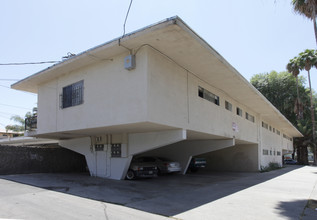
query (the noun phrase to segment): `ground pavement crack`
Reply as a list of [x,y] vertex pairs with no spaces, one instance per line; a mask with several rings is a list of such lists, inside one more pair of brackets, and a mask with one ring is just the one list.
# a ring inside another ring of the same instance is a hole
[[106,203],[101,202],[101,203],[103,206],[105,216],[106,220],[110,220],[109,219],[107,212],[107,208]]
[[316,180],[313,188],[310,194],[308,200],[307,198],[307,202],[300,216],[300,220],[302,220],[305,215],[305,213],[306,209],[311,207],[311,203],[312,204],[316,203],[316,200],[311,199],[313,193],[316,187],[317,183],[317,182]]

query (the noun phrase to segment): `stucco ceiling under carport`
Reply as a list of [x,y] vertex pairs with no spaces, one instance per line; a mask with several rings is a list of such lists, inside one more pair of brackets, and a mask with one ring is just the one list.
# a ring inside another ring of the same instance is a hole
[[259,92],[235,69],[219,54],[208,44],[193,31],[178,17],[174,17],[161,22],[134,32],[86,51],[71,58],[46,69],[14,84],[11,88],[37,93],[37,88],[39,84],[46,82],[61,75],[79,68],[109,59],[116,55],[127,52],[127,47],[132,53],[136,53],[139,49],[145,46],[151,47],[174,62],[181,67],[192,73],[202,80],[212,85],[240,103],[246,106],[261,116],[264,121],[274,124],[278,124],[279,128],[284,130],[288,135],[296,137],[301,136],[300,132]]

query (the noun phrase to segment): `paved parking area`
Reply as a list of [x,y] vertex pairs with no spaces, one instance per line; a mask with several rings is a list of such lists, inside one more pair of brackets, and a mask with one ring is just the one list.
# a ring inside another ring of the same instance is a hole
[[185,175],[169,175],[151,179],[141,179],[133,181],[123,181],[100,179],[81,174],[32,174],[0,176],[0,218],[37,219],[124,219],[164,219],[169,217],[179,219],[303,219],[317,219],[316,203],[317,199],[316,185],[317,179],[317,167],[288,166],[282,169],[266,173],[232,173],[228,172],[200,173]]

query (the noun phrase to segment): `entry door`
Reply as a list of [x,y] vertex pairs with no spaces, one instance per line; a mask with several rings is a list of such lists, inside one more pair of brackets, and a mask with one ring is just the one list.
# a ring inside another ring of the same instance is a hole
[[107,175],[107,151],[102,150],[94,152],[96,153],[96,172],[97,176],[102,177],[106,177]]

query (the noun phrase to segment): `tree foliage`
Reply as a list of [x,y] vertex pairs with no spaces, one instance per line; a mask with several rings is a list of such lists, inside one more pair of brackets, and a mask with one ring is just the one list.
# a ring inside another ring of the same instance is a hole
[[317,28],[316,23],[317,5],[317,0],[292,0],[292,3],[294,11],[299,14],[306,17],[311,20],[313,21],[315,37],[317,44]]
[[292,0],[293,7],[295,12],[308,18],[312,20],[314,20],[315,19],[314,14],[316,15],[317,13],[317,1],[315,0]]
[[[297,126],[297,119],[296,115],[294,111],[294,106],[297,98],[296,83],[296,78],[291,74],[287,72],[283,72],[277,73],[275,70],[270,73],[265,73],[257,74],[252,77],[250,81],[252,85],[260,91],[294,126]],[[309,102],[309,96],[307,96],[308,92],[305,88],[305,78],[301,76],[298,81],[298,85],[300,97],[305,107]],[[305,114],[309,113],[309,109],[305,108]]]
[[295,57],[289,61],[289,62],[286,66],[287,70],[291,73],[296,77],[300,72],[301,70],[305,70],[308,71],[313,67],[317,68],[317,51],[313,49],[306,49],[306,50],[300,53],[299,54],[297,57]]
[[[292,73],[296,78],[301,70],[306,70],[308,74],[308,78],[310,95],[310,104],[311,122],[310,122],[312,126],[312,141],[311,143],[314,148],[314,164],[317,165],[317,147],[315,143],[316,132],[315,119],[315,108],[316,104],[314,104],[313,92],[311,87],[310,72],[311,68],[313,67],[317,68],[317,52],[316,50],[312,50],[306,49],[305,51],[300,53],[298,57],[294,57],[294,58],[290,60],[286,67],[288,71]],[[298,119],[302,119],[302,104],[299,98],[299,96],[297,100],[296,103],[296,108]],[[297,91],[298,97],[299,95],[298,89]]]
[[[275,70],[270,73],[266,73],[258,74],[254,75],[251,79],[251,84],[261,92],[305,137],[301,138],[294,138],[294,147],[296,148],[298,157],[298,161],[303,164],[308,164],[307,155],[307,147],[312,145],[312,126],[310,114],[310,93],[309,89],[305,88],[305,78],[301,76],[294,77],[294,75],[288,72],[283,72],[277,73]],[[298,83],[299,97],[302,101],[303,107],[303,118],[299,120],[296,116],[295,112],[295,105],[297,98],[297,86],[296,79],[298,79]],[[313,99],[316,107],[317,99],[316,94]]]
[[31,115],[32,117],[32,113],[31,112],[27,112],[25,115],[25,116],[26,117],[24,118],[18,115],[14,115],[9,119],[15,122],[17,123],[12,125],[8,125],[4,128],[8,131],[9,130],[17,132],[23,132],[25,129],[25,118],[30,117]]
[[15,115],[11,117],[10,120],[12,120],[17,123],[13,125],[8,125],[4,128],[7,130],[15,131],[16,132],[20,132],[24,131],[25,123],[24,118],[22,118],[22,117],[18,115]]
[[25,131],[25,119],[34,116],[38,115],[37,114],[37,107],[35,107],[32,109],[32,113],[30,112],[28,112],[26,113],[24,118],[18,115],[14,115],[9,119],[11,120],[15,122],[17,123],[13,125],[8,125],[4,128],[8,131],[9,130],[17,132],[21,132]]

